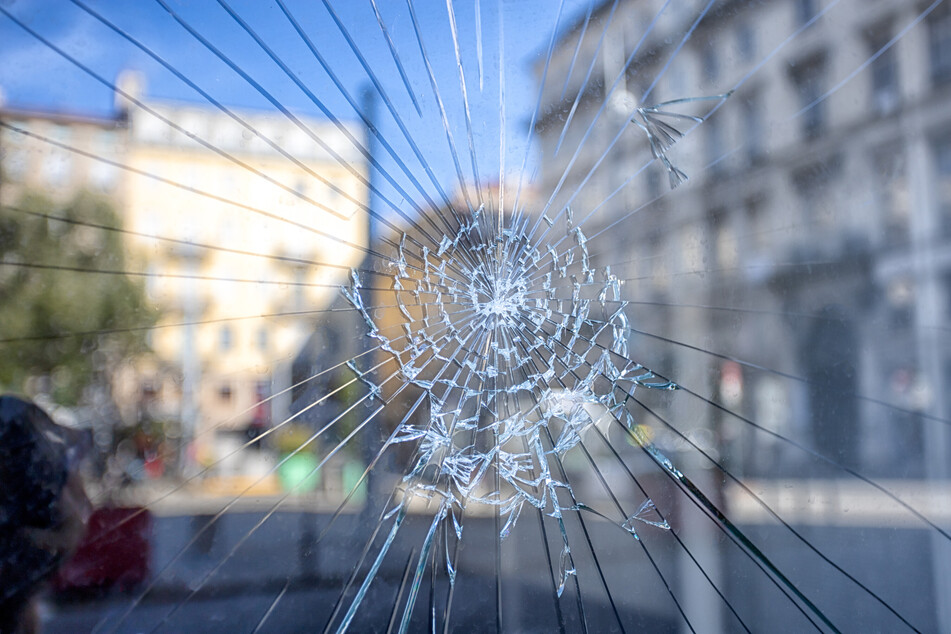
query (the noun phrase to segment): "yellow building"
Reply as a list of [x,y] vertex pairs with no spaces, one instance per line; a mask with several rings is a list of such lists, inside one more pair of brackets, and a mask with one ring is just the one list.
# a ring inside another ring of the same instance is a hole
[[[368,233],[364,160],[344,133],[330,122],[301,116],[295,122],[276,112],[230,111],[234,117],[204,104],[153,102],[142,97],[138,75],[125,75],[119,83],[138,103],[119,98],[130,128],[126,163],[131,167],[124,180],[125,226],[136,234],[130,238],[130,250],[150,272],[148,289],[151,299],[163,309],[162,327],[154,329],[150,345],[158,357],[182,371],[180,410],[186,437],[193,433],[201,446],[215,439],[212,430],[240,430],[283,420],[289,412],[291,364],[346,280],[348,267],[358,266],[365,254],[353,245],[366,246]],[[348,133],[363,142],[363,127],[351,126]],[[273,395],[264,407],[256,403]]]
[[[117,118],[89,116],[77,113],[57,112],[6,107],[0,102],[0,122],[7,125],[0,128],[0,164],[3,170],[2,188],[0,202],[8,205],[17,203],[21,195],[27,191],[40,191],[56,203],[65,202],[84,190],[110,198],[118,209],[123,203],[118,197],[121,192],[122,170],[114,165],[94,159],[91,155],[109,157],[114,161],[122,161],[125,154],[127,137],[124,122]],[[76,152],[66,148],[74,148],[82,152]]]
[[247,429],[283,421],[291,410],[291,365],[311,334],[326,325],[327,309],[340,296],[339,286],[346,283],[349,267],[360,266],[368,238],[366,163],[351,138],[365,145],[364,127],[346,123],[346,133],[329,121],[299,115],[294,121],[275,111],[222,111],[209,104],[154,101],[145,96],[143,76],[127,72],[119,75],[115,117],[100,117],[0,108],[3,181],[2,203],[14,205],[22,192],[37,189],[56,201],[65,201],[84,189],[109,197],[122,221],[129,272],[144,274],[149,298],[162,314],[149,336],[153,357],[133,360],[115,371],[113,395],[127,423],[146,417],[181,422],[185,440],[195,438],[199,454],[219,456]]

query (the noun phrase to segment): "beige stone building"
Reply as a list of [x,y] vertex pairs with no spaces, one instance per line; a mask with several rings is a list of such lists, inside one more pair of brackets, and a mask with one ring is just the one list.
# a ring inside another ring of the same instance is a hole
[[[933,479],[946,483],[951,445],[945,426],[932,422],[948,420],[951,353],[947,331],[951,310],[951,8],[946,2],[783,0],[721,2],[704,15],[705,2],[627,1],[598,3],[579,48],[584,15],[563,32],[552,61],[538,128],[543,169],[539,186],[545,200],[568,169],[563,186],[551,201],[555,212],[570,202],[577,218],[596,212],[585,225],[589,241],[625,282],[636,359],[708,399],[676,398],[664,412],[677,429],[733,472],[783,501],[782,491],[810,489],[823,513],[807,519],[783,506],[786,519],[827,530],[849,511],[836,490],[850,476],[836,464],[914,491]],[[717,100],[668,106],[671,111],[708,117],[699,127],[684,119],[665,119],[688,134],[669,149],[668,158],[690,178],[671,192],[662,162],[653,160],[644,131],[628,123],[635,109],[682,98],[715,96],[736,89],[712,115]],[[895,579],[919,577],[939,596],[948,595],[948,548],[935,542],[929,551],[930,570],[887,564]],[[704,479],[709,463],[657,421],[658,442]],[[737,512],[744,496],[710,469],[709,488],[724,499],[727,512]],[[687,574],[681,594],[692,599],[687,613],[717,612]],[[923,612],[925,628],[947,629],[951,614],[942,607],[938,616]],[[864,519],[872,527],[891,525],[887,508]],[[909,532],[895,553],[915,543]],[[853,616],[852,627],[877,627]],[[752,603],[768,613],[767,603],[754,597]],[[751,523],[766,522],[755,514],[741,519]],[[809,450],[830,459],[816,462]],[[781,442],[772,432],[801,445]]]
[[[134,360],[118,371],[115,394],[127,418],[149,417],[182,422],[184,437],[193,437],[208,450],[232,433],[284,419],[290,410],[291,365],[346,280],[348,268],[360,264],[368,236],[365,163],[346,134],[329,122],[299,115],[296,123],[275,112],[230,111],[230,115],[205,104],[164,102],[149,98],[140,75],[124,73],[117,82],[127,97],[117,96],[116,117],[103,118],[3,109],[0,120],[34,135],[2,129],[3,203],[10,204],[28,187],[41,190],[61,201],[84,189],[110,196],[123,223],[130,270],[145,274],[148,297],[161,312],[160,321],[148,336],[153,358]],[[346,123],[350,136],[362,141],[363,129]]]
[[[193,326],[158,328],[151,342],[157,355],[184,369],[197,358],[201,375],[197,401],[203,424],[224,422],[223,428],[244,428],[253,420],[255,402],[289,387],[289,365],[327,306],[338,294],[337,286],[346,279],[346,267],[359,265],[364,253],[343,243],[366,245],[368,215],[358,207],[366,202],[365,186],[293,123],[277,113],[235,113],[251,128],[259,132],[260,138],[225,114],[206,106],[147,102],[151,113],[133,106],[128,111],[130,142],[128,163],[135,171],[125,180],[127,227],[139,234],[129,244],[152,271],[163,275],[150,278],[149,293],[158,304],[167,308],[163,320],[170,324],[203,322]],[[303,118],[302,123],[341,156],[349,168],[363,169],[353,146],[332,124]],[[261,137],[266,137],[297,159],[303,167],[276,152]],[[287,412],[280,397],[272,406],[274,418],[282,419]],[[204,147],[193,139],[205,139],[220,152]],[[150,239],[149,234],[182,242]],[[350,131],[359,138],[363,131]]]
[[[97,117],[74,113],[45,111],[7,107],[0,102],[0,120],[10,127],[0,127],[0,159],[3,168],[2,199],[3,204],[14,204],[26,190],[40,191],[56,202],[63,202],[84,190],[111,198],[119,208],[122,204],[122,183],[124,176],[120,168],[95,159],[91,155],[107,157],[122,162],[126,154],[128,141],[124,121],[111,117]],[[76,148],[84,153],[79,153],[66,148]]]

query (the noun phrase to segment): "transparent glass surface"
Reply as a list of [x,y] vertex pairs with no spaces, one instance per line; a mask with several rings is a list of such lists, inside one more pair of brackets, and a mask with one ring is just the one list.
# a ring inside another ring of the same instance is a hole
[[951,4],[892,0],[357,0],[190,1],[0,0],[0,392],[25,394],[89,445],[77,469],[95,508],[76,554],[39,588],[39,617],[47,632],[338,631],[951,631],[951,490],[949,486],[951,354]]

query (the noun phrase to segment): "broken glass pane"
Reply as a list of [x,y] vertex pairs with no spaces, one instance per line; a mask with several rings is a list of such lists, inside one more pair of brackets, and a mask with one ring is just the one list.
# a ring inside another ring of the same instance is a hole
[[0,2],[0,299],[0,389],[28,394],[62,423],[87,430],[94,447],[81,473],[97,506],[85,544],[52,582],[43,614],[51,631],[188,631],[207,621],[254,630],[342,630],[785,631],[947,630],[951,615],[939,599],[949,592],[947,338],[951,277],[943,254],[949,234],[949,118],[939,106],[949,64],[947,3],[675,0],[299,2],[157,0],[119,8],[98,0]]

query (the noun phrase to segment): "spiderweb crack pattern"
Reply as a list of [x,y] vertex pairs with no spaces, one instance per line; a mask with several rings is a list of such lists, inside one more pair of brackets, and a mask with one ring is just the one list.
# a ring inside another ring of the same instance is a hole
[[[531,242],[524,229],[493,230],[480,206],[452,237],[444,236],[435,252],[402,236],[391,267],[404,336],[386,336],[367,306],[359,273],[353,270],[350,285],[341,291],[365,321],[369,335],[398,363],[401,380],[424,391],[430,407],[426,424],[402,424],[390,442],[417,444],[416,457],[401,482],[399,498],[390,514],[402,515],[417,499],[436,504],[433,526],[450,518],[457,540],[463,538],[462,514],[473,505],[496,507],[504,523],[498,537],[505,540],[527,504],[560,521],[564,511],[593,510],[577,502],[569,483],[555,477],[553,465],[578,446],[589,431],[614,417],[634,427],[624,403],[636,389],[675,390],[677,385],[629,358],[627,302],[621,300],[621,281],[606,268],[593,268],[584,233],[567,213],[566,230],[575,243],[560,252],[550,245],[543,249]],[[618,526],[637,537],[636,523],[670,529],[649,498]],[[437,326],[461,347],[474,338],[479,347],[466,349],[461,361],[446,356],[428,330]],[[575,568],[566,536],[559,562],[559,597]],[[436,369],[452,362],[462,371],[453,378],[439,376]],[[451,556],[445,559],[451,584],[456,575]],[[364,376],[373,394],[382,389]],[[566,491],[572,503],[562,503]]]

